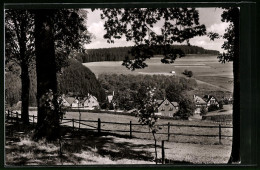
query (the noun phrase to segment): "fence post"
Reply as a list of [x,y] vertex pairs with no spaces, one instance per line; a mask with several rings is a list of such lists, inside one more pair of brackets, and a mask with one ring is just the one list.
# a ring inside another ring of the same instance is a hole
[[80,129],[80,118],[78,122],[79,124],[79,131]]
[[101,121],[99,117],[98,119],[98,131],[99,135],[101,131]]
[[165,164],[165,155],[164,144],[164,140],[162,140],[162,164]]
[[11,118],[10,117],[10,111],[8,109],[7,119]]
[[168,142],[170,139],[170,122],[168,122]]
[[18,122],[18,112],[16,112],[16,122]]
[[130,138],[132,138],[132,121],[130,121]]
[[221,124],[219,124],[219,144],[222,144],[221,139]]
[[74,119],[72,119],[72,123],[73,131],[74,133]]
[[13,112],[11,110],[10,114],[11,112],[10,116],[11,114],[11,123],[13,123]]

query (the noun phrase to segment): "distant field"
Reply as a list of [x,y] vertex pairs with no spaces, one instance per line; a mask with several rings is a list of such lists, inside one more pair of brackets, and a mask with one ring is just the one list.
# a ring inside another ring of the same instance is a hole
[[[136,75],[141,74],[156,74],[171,75],[170,71],[175,71],[177,76],[184,76],[182,73],[185,69],[193,72],[195,78],[200,81],[205,82],[203,85],[204,87],[206,82],[208,86],[209,84],[213,85],[213,91],[216,85],[219,88],[216,90],[226,90],[232,92],[233,90],[233,68],[232,63],[227,63],[223,64],[218,62],[217,56],[212,56],[200,55],[202,56],[194,55],[190,55],[192,56],[187,56],[176,60],[173,64],[163,64],[160,62],[161,58],[159,57],[153,58],[146,61],[148,68],[132,71],[129,70],[122,65],[122,61],[110,62],[98,62],[84,63],[82,64],[92,70],[97,76],[102,73],[111,74],[115,73],[116,74],[132,74]],[[212,87],[209,87],[210,90]]]

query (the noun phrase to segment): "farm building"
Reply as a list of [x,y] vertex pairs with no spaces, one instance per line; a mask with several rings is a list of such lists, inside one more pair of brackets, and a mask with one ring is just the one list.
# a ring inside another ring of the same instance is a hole
[[205,95],[204,98],[205,102],[206,100],[207,106],[213,105],[215,105],[219,106],[218,100],[213,96],[209,95]]
[[177,102],[171,102],[167,99],[163,99],[165,100],[157,100],[157,102],[158,106],[156,115],[166,116],[169,117],[173,117],[174,114],[178,111],[179,107]]
[[63,95],[62,98],[62,105],[66,107],[71,107],[73,102],[74,102],[75,98],[73,97],[65,97],[65,95]]
[[201,97],[194,95],[193,97],[196,107],[195,112],[193,113],[197,114],[201,113],[201,108],[203,107],[207,107],[207,105],[206,101],[204,101]]
[[89,94],[88,95],[88,96],[84,98],[84,103],[83,104],[84,108],[91,110],[92,110],[97,107],[99,107],[99,102],[98,102],[96,97]]

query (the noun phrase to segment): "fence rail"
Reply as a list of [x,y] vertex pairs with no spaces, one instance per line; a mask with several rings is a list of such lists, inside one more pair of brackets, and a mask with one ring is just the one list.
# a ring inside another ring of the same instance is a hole
[[[60,124],[64,126],[68,126],[72,128],[74,132],[75,128],[80,129],[85,129],[89,130],[96,131],[99,133],[104,132],[120,132],[129,133],[129,137],[132,138],[133,134],[134,133],[145,134],[150,133],[152,132],[145,131],[141,131],[133,130],[133,126],[144,126],[141,124],[137,124],[130,121],[129,123],[117,122],[113,122],[101,121],[101,119],[95,120],[89,120],[73,119],[63,118]],[[221,143],[222,136],[223,137],[233,137],[230,135],[223,135],[222,133],[222,129],[225,128],[232,128],[232,126],[224,126],[220,124],[217,126],[207,126],[193,125],[189,125],[171,124],[169,121],[168,124],[166,124],[156,125],[163,127],[163,126],[167,126],[167,132],[159,132],[155,134],[166,135],[167,135],[168,139],[168,141],[170,140],[170,136],[178,136],[176,135],[183,136],[188,136],[207,137],[218,137],[219,139],[219,143]],[[185,127],[206,128],[218,128],[218,134],[208,134],[210,135],[202,134],[195,134],[175,133],[171,132],[171,127]],[[103,129],[101,128],[101,124],[109,124],[122,125],[129,126],[129,130],[123,130],[115,129],[117,130],[107,129]],[[17,112],[9,111],[9,109],[6,113],[6,121],[11,120],[12,123],[15,119],[17,123],[19,120],[19,115],[21,119],[21,115]],[[36,123],[37,118],[38,117],[33,115],[29,115],[30,120],[33,124]],[[90,123],[97,123],[97,126],[87,124],[87,122]],[[82,128],[81,125],[86,127]],[[75,126],[77,123],[78,127]]]

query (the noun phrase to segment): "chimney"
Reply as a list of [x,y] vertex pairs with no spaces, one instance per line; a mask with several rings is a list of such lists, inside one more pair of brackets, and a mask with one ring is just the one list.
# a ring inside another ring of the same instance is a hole
[[195,100],[196,95],[194,93],[193,97]]

